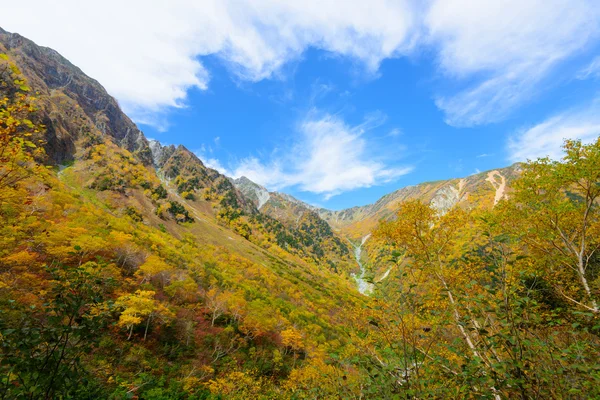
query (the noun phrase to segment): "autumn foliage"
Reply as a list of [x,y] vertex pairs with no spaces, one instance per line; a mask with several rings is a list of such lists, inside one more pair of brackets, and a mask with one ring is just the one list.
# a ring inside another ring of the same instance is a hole
[[207,176],[190,154],[180,153],[175,159],[192,163],[185,168],[173,160],[160,172],[88,122],[78,135],[72,162],[54,166],[45,156],[46,139],[36,96],[10,57],[0,54],[0,398],[226,399],[479,398],[594,398],[600,396],[600,315],[598,308],[600,289],[600,212],[600,143],[565,142],[566,157],[559,161],[544,159],[525,163],[507,198],[495,205],[441,210],[419,201],[403,202],[394,218],[380,223],[373,237],[371,266],[390,265],[388,279],[377,281],[371,297],[359,295],[349,271],[347,245],[325,224],[306,216],[294,230],[245,206],[226,178]]

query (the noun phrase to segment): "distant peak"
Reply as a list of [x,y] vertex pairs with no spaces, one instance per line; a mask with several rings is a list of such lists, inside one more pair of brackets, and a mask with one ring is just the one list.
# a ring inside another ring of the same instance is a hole
[[234,185],[241,191],[244,196],[252,201],[259,210],[268,202],[271,197],[271,195],[267,189],[260,185],[252,181],[248,178],[244,176],[240,176],[242,177],[233,180]]

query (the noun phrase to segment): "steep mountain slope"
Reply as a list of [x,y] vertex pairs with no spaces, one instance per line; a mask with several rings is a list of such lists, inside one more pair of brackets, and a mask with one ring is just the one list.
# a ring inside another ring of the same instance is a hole
[[264,187],[259,185],[244,176],[240,177],[240,178],[233,180],[234,185],[241,191],[243,195],[253,203],[259,211],[271,198],[271,193]]
[[[206,397],[209,380],[216,381],[215,393],[223,392],[218,386],[245,376],[283,394],[291,372],[323,364],[347,345],[344,329],[348,324],[346,313],[364,301],[345,272],[355,267],[345,246],[330,250],[308,223],[294,229],[260,212],[240,194],[229,179],[204,166],[196,156],[183,147],[151,145],[101,86],[52,50],[39,47],[19,35],[0,32],[0,127],[10,126],[18,116],[19,123],[0,145],[13,145],[19,167],[28,173],[0,188],[0,310],[12,310],[0,318],[3,349],[10,352],[13,362],[28,361],[3,375],[24,379],[7,390],[41,390],[35,378],[48,376],[44,369],[50,366],[62,375],[45,383],[74,382],[73,390],[89,390],[88,398],[108,398],[95,387],[78,387],[71,374],[78,357],[93,374],[86,379],[127,398],[128,394],[164,390],[165,378],[180,392]],[[35,358],[48,342],[53,349],[65,349],[74,361],[64,364],[59,357],[51,364]],[[82,302],[83,318],[62,318],[64,293]],[[41,154],[29,155],[29,127],[43,137],[48,158],[44,160]],[[25,336],[33,353],[29,358],[7,344]],[[51,336],[64,328],[86,333],[85,339],[77,334],[57,337]],[[32,325],[46,336],[39,344],[29,333]],[[101,317],[103,322],[91,332],[82,326]],[[78,289],[95,284],[91,297]],[[333,368],[340,377],[346,373],[343,365]],[[111,361],[117,347],[124,357]],[[36,168],[34,160],[51,168]],[[5,165],[0,165],[0,177],[4,177]]]
[[[11,34],[1,30],[0,35],[0,50],[9,54],[19,66],[32,87],[39,93],[38,104],[42,121],[46,127],[46,152],[54,162],[61,163],[72,161],[77,151],[98,144],[108,137],[116,144],[132,153],[135,160],[142,166],[155,167],[164,181],[162,185],[156,182],[144,188],[155,192],[156,201],[166,203],[168,195],[159,193],[167,187],[172,194],[183,198],[188,208],[199,208],[194,212],[204,212],[209,218],[212,212],[222,223],[227,225],[237,233],[257,243],[271,243],[281,248],[340,271],[354,269],[349,249],[345,245],[331,246],[327,243],[321,243],[320,237],[311,238],[297,228],[292,233],[277,220],[266,219],[257,213],[256,207],[242,196],[228,178],[207,167],[191,152],[183,146],[161,146],[159,142],[150,143],[136,126],[119,108],[117,103],[100,84],[86,75],[53,50],[39,46],[17,34]],[[88,183],[94,188],[115,189],[127,181],[126,177],[105,171],[101,171],[96,181]],[[190,219],[190,211],[177,213],[176,209],[185,210],[179,206],[170,204],[171,214]],[[326,253],[330,248],[333,252],[329,259]],[[175,201],[180,205],[184,202],[180,199]],[[144,182],[145,187],[151,183]]]
[[402,188],[384,196],[374,203],[369,205],[337,211],[322,209],[318,210],[319,215],[333,227],[355,238],[362,237],[374,229],[380,220],[392,218],[400,205],[404,200],[418,199],[430,204],[439,211],[444,212],[455,206],[468,208],[475,207],[491,207],[501,199],[506,197],[510,190],[510,182],[519,176],[520,166],[516,164],[509,167],[479,173],[464,178],[423,183]]
[[9,54],[17,64],[32,87],[39,93],[37,105],[43,115],[43,122],[46,127],[47,144],[46,151],[50,158],[56,162],[64,162],[70,160],[75,149],[75,142],[94,130],[113,138],[116,143],[130,151],[145,165],[151,164],[151,155],[147,140],[136,126],[120,109],[117,103],[98,82],[88,77],[78,68],[52,49],[39,46],[16,33],[9,33],[0,28],[0,52]]
[[356,270],[357,265],[353,262],[350,247],[346,241],[332,230],[329,224],[318,215],[315,208],[287,194],[275,192],[268,192],[268,190],[245,177],[233,180],[234,185],[238,188],[245,198],[252,202],[259,210],[260,217],[280,222],[289,232],[297,233],[296,237],[286,237],[278,234],[278,242],[282,240],[288,243],[295,243],[299,241],[306,247],[311,247],[317,256],[322,257],[326,254],[330,255],[328,262],[331,268],[336,271],[347,271]]

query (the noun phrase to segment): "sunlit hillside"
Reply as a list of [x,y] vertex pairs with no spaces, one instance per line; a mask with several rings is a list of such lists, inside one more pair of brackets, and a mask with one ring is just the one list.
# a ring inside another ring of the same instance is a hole
[[[589,399],[600,396],[600,131],[560,127],[559,132],[577,132],[582,138],[563,138],[559,157],[537,157],[481,172],[440,171],[441,180],[407,185],[395,184],[414,167],[382,161],[406,148],[378,146],[372,160],[364,160],[367,130],[384,125],[386,117],[375,111],[354,127],[331,113],[314,122],[316,101],[337,89],[316,79],[308,99],[308,117],[297,124],[311,152],[294,143],[285,157],[275,148],[272,163],[244,158],[234,170],[211,157],[227,143],[218,136],[200,149],[148,138],[102,85],[54,50],[0,28],[0,399]],[[296,197],[285,189],[318,195],[324,203],[332,198],[386,185],[395,187],[370,205],[331,209]],[[297,48],[307,39],[330,50],[318,62],[340,62],[333,56],[354,41],[363,46],[376,39],[353,27],[351,39],[333,43],[307,32],[294,39],[294,25],[281,30]],[[276,71],[254,65],[238,71],[232,88],[251,94],[260,80],[274,78]],[[225,66],[271,54],[270,66],[278,63],[266,42],[255,55],[241,57],[237,35],[220,55]],[[290,87],[303,84],[300,73],[297,82],[278,77],[287,86],[284,95],[269,87],[257,99],[284,103],[294,97]],[[522,139],[521,152],[540,130],[537,126],[512,135],[511,143]],[[249,104],[221,117],[224,124],[253,113]],[[163,57],[173,56],[171,78],[184,73],[177,65],[174,46]],[[370,81],[378,79],[380,59],[367,64]],[[572,112],[545,123],[546,127],[584,115]],[[381,136],[391,142],[403,134],[398,128]],[[400,50],[386,41],[381,51],[399,55]],[[171,106],[182,114],[195,112],[175,101]],[[466,117],[454,109],[445,124]],[[241,41],[249,48],[260,36],[256,33]],[[237,137],[244,147],[259,137]],[[125,71],[127,67],[107,63],[105,67]],[[354,96],[350,91],[337,94],[340,100]],[[184,91],[205,84],[187,83]],[[450,103],[438,96],[437,107]],[[275,46],[286,54],[294,50]],[[274,18],[283,18],[283,7]]]

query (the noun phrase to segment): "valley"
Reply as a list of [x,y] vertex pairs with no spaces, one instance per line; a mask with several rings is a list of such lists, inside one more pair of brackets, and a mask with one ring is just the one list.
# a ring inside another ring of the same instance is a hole
[[335,211],[310,205],[283,192],[271,191],[245,177],[231,178],[210,167],[184,145],[165,145],[147,138],[101,85],[55,51],[0,28],[0,357],[0,398],[139,399],[257,399],[594,398],[600,395],[600,315],[596,301],[600,288],[600,169],[600,140],[586,144],[576,140],[564,142],[565,159],[539,159],[449,180],[428,182],[397,189],[371,204]]

